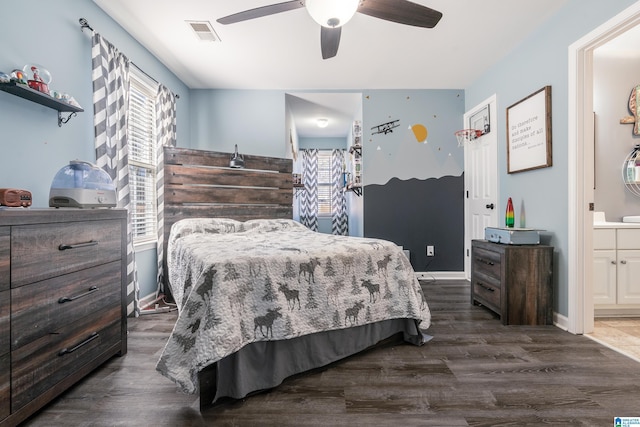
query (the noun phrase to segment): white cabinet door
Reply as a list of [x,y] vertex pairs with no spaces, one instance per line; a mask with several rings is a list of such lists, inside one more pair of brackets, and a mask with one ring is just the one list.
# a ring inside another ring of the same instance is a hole
[[617,250],[617,281],[617,304],[640,304],[640,250]]
[[595,250],[593,253],[593,263],[594,267],[593,274],[594,298],[594,305],[616,304],[617,300],[616,289],[616,284],[617,280],[616,273],[616,250]]

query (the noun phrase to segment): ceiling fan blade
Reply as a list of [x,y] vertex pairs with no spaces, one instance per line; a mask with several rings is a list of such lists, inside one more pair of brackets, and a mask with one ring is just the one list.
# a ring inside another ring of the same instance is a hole
[[428,28],[433,28],[439,21],[442,17],[442,13],[433,9],[412,2],[407,0],[362,0],[356,11],[370,16],[389,21],[407,25]]
[[341,33],[341,27],[331,28],[321,26],[321,47],[322,55],[323,59],[328,59],[334,57],[337,53],[340,41]]
[[293,0],[285,2],[269,5],[248,10],[241,12],[217,19],[217,22],[221,24],[230,24],[253,19],[275,14],[304,7],[304,1],[300,0]]

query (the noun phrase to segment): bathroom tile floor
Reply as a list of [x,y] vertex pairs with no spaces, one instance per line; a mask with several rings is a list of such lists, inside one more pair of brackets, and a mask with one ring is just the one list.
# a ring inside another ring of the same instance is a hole
[[629,318],[604,317],[600,318],[596,318],[594,322],[594,332],[590,334],[586,334],[586,336],[599,342],[639,362],[640,362],[640,318]]

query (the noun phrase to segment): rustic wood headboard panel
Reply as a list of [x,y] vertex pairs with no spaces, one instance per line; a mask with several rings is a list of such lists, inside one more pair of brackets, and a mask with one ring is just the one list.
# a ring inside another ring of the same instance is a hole
[[171,226],[180,219],[198,217],[217,217],[232,218],[241,221],[264,218],[293,218],[293,200],[292,159],[244,155],[245,169],[231,169],[228,164],[233,153],[227,153],[172,147],[164,147],[164,239],[165,269],[166,267],[166,247]]

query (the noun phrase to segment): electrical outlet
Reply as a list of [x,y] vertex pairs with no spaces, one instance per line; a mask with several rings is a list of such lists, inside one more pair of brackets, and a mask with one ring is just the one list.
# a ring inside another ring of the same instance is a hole
[[434,256],[434,246],[428,245],[426,248],[426,254],[429,258],[430,257]]

